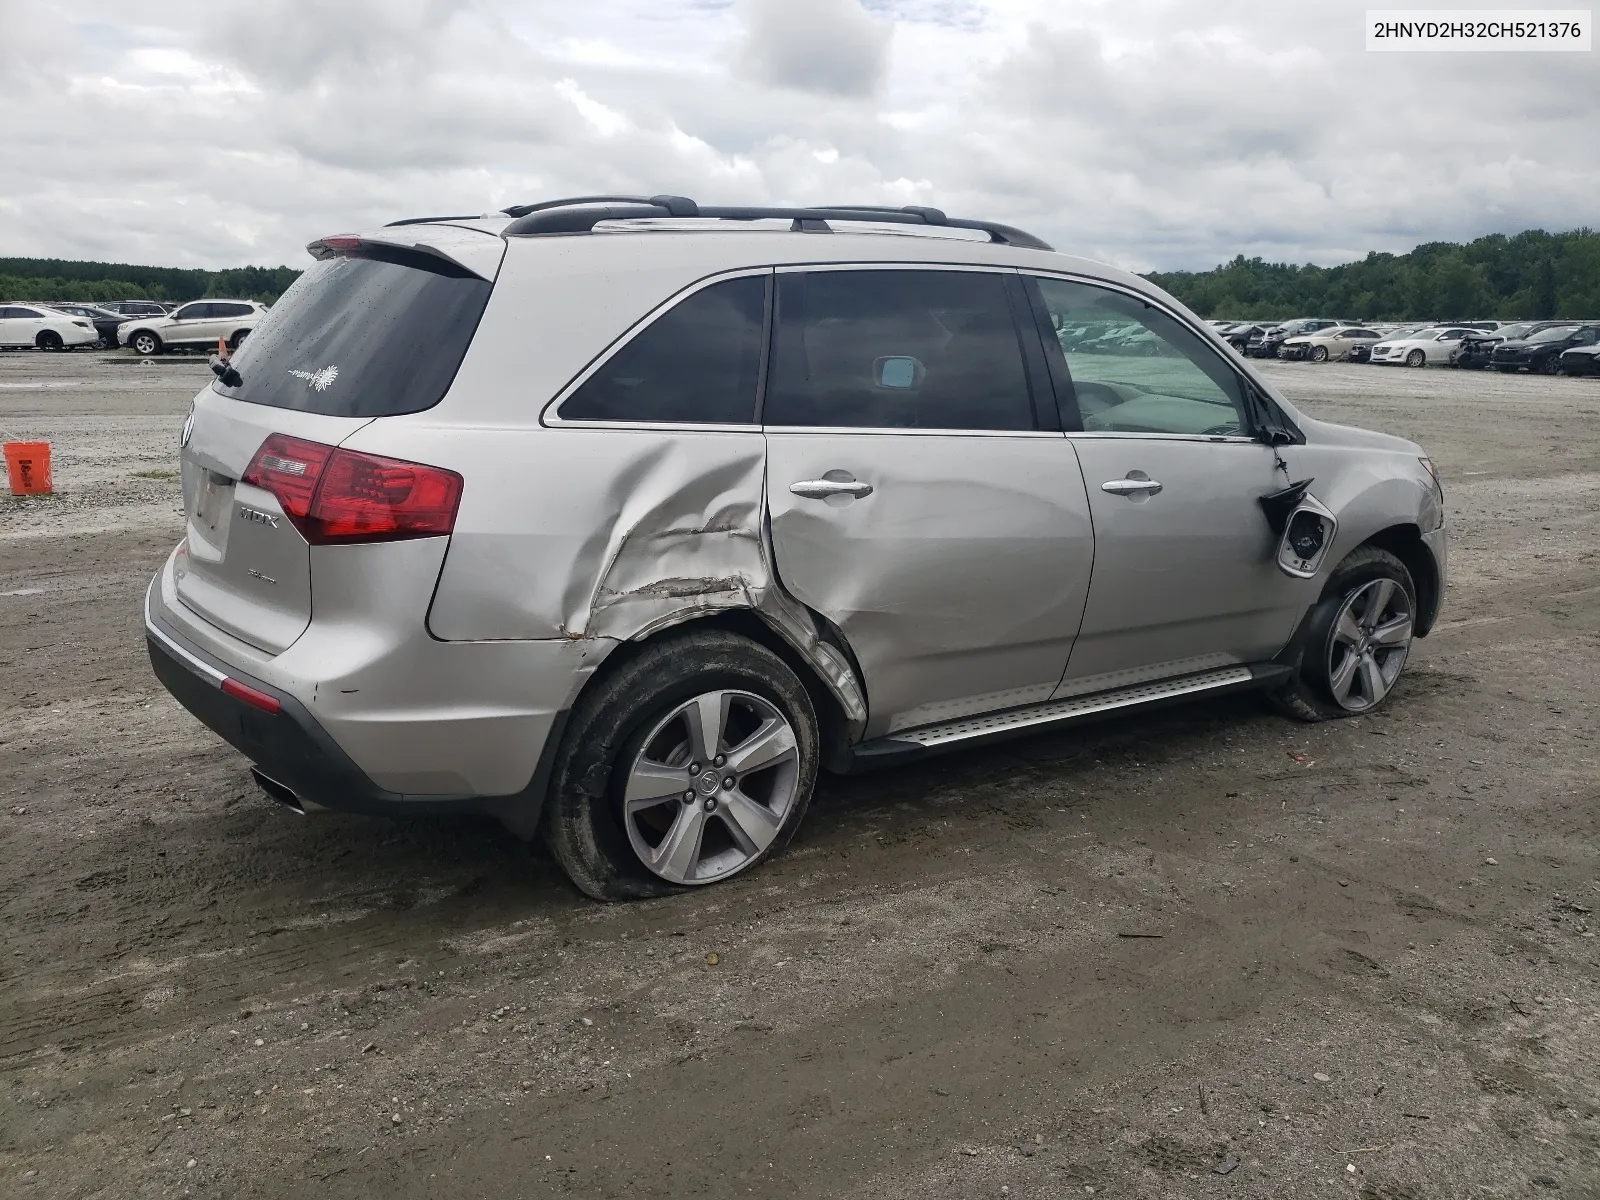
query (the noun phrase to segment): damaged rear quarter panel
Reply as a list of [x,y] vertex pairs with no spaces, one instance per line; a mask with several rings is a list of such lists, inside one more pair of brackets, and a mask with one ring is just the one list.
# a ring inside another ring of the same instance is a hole
[[538,429],[456,434],[480,442],[465,453],[474,463],[474,488],[467,489],[428,623],[434,635],[447,640],[589,638],[628,639],[699,613],[754,605],[768,578],[760,536],[764,443],[760,432],[696,432],[614,429]]

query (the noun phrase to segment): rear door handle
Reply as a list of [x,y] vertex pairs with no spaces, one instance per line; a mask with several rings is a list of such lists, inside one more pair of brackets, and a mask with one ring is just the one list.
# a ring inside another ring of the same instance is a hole
[[1163,484],[1153,480],[1129,477],[1105,482],[1100,486],[1103,492],[1119,495],[1128,495],[1139,494],[1154,495],[1163,491]]
[[848,495],[858,499],[872,494],[874,489],[870,484],[852,479],[841,480],[819,479],[798,481],[790,485],[790,491],[797,496],[815,499],[823,499],[836,495]]

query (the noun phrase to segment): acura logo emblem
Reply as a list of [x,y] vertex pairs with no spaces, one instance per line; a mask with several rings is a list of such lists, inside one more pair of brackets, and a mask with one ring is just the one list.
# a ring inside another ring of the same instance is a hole
[[190,441],[195,420],[195,408],[192,404],[181,430],[180,439],[180,448],[186,448]]

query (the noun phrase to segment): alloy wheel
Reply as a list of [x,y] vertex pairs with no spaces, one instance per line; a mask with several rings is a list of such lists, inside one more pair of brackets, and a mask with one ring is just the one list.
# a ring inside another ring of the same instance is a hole
[[1410,352],[1406,359],[1407,365],[1414,368],[1419,368],[1425,366],[1426,362],[1426,355],[1424,351],[1418,349]]
[[1360,712],[1376,707],[1387,695],[1402,671],[1413,638],[1413,619],[1410,600],[1404,587],[1392,579],[1380,578],[1360,586],[1346,598],[1334,623],[1328,654],[1328,679],[1333,698],[1345,711]]
[[718,881],[752,864],[774,843],[797,796],[799,757],[795,732],[785,714],[763,697],[740,689],[705,692],[677,706],[649,732],[630,764],[623,793],[623,817],[629,841],[640,862],[652,873],[674,884],[695,885]]

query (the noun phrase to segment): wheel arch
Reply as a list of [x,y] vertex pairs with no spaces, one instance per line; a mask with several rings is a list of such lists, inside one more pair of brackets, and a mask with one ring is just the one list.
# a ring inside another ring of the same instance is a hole
[[[708,613],[662,627],[617,644],[587,678],[571,702],[575,706],[588,691],[637,656],[644,648],[668,639],[699,631],[718,630],[742,636],[777,655],[796,675],[810,698],[818,721],[822,767],[831,771],[843,771],[848,764],[850,749],[859,734],[860,721],[853,718],[809,655],[755,608],[730,608]],[[845,647],[845,653],[860,689],[859,668]],[[838,651],[839,643],[831,636],[826,639]]]
[[1431,551],[1423,540],[1419,527],[1412,523],[1402,523],[1387,527],[1368,537],[1362,544],[1376,546],[1391,553],[1403,563],[1411,575],[1417,594],[1417,616],[1414,627],[1416,636],[1424,637],[1430,632],[1441,606],[1441,583],[1439,567]]

